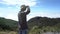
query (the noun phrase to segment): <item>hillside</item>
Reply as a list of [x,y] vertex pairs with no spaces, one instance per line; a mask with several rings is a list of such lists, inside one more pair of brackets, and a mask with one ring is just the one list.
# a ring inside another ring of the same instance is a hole
[[[60,18],[54,18],[42,17],[35,17],[31,19],[28,21],[29,28],[31,29],[35,26],[39,26],[37,27],[41,29],[42,27],[44,29],[45,28],[52,28],[56,30],[57,28],[60,32]],[[49,30],[50,29],[48,29],[48,30]]]
[[16,30],[17,26],[17,21],[11,20],[12,19],[8,19],[1,17],[0,18],[0,30]]
[[[43,28],[43,29],[47,27],[47,28],[50,27],[50,28],[57,28],[59,30],[60,29],[60,18],[48,18],[48,17],[34,17],[34,18],[32,18],[28,21],[28,26],[30,30],[33,28],[33,27],[38,26],[39,29]],[[0,17],[0,30],[17,30],[18,26],[17,26],[18,22],[10,19],[6,19],[6,18]],[[43,27],[45,27],[43,28]],[[47,26],[48,26],[48,27]]]

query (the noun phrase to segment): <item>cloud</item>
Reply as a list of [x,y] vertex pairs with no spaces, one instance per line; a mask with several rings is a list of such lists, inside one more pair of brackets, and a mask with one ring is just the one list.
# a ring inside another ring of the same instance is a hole
[[18,21],[17,15],[12,14],[8,14],[5,18],[14,20]]
[[0,8],[0,17],[3,17],[9,19],[16,20],[17,21],[18,20],[17,17],[18,10],[17,9],[9,8]]
[[4,14],[0,13],[0,17]]
[[60,13],[51,13],[49,12],[50,13],[46,12],[39,11],[41,12],[34,12],[30,13],[27,17],[28,20],[32,18],[37,16],[44,17],[55,18],[60,18],[59,14],[60,16]]
[[[4,18],[16,20],[18,21],[17,14],[18,14],[18,10],[20,9],[16,9],[11,7],[10,6],[10,5],[17,6],[21,6],[23,4],[31,6],[35,6],[37,4],[36,0],[1,0],[0,3],[6,5],[8,5],[10,7],[7,8],[8,7],[4,8],[0,8],[1,13],[0,14],[1,17],[6,17]],[[30,17],[26,19],[30,20],[29,19],[33,17],[31,15],[27,17]],[[5,12],[4,13],[4,11],[5,11]],[[2,13],[3,13],[3,14],[2,15]]]
[[8,5],[18,5],[19,6],[23,4],[31,6],[35,6],[37,2],[35,1],[37,0],[2,0],[0,3]]

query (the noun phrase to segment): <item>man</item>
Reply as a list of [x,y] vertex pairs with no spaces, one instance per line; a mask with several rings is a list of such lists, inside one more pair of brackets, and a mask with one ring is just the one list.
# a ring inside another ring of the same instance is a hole
[[19,24],[19,34],[27,34],[28,27],[26,19],[26,16],[30,13],[30,9],[29,6],[22,5],[21,8],[21,10],[18,14],[18,18],[19,22],[18,20]]

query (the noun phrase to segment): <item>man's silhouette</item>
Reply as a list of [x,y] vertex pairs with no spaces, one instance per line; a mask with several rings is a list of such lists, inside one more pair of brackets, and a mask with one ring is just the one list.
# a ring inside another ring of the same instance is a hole
[[21,8],[21,12],[20,10],[18,14],[18,18],[19,22],[18,20],[19,26],[18,24],[19,28],[19,34],[27,34],[28,27],[26,18],[29,13],[30,13],[30,9],[29,6],[22,5]]

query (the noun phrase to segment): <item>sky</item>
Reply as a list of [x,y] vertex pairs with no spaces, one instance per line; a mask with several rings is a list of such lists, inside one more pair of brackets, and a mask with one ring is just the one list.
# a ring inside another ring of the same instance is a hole
[[45,17],[56,18],[60,18],[60,0],[0,0],[0,17],[4,17],[5,18],[14,20],[18,21],[18,13],[20,10],[20,6],[24,4],[27,5],[31,6],[30,7],[30,9],[31,11],[29,15],[27,15],[27,20],[28,20],[34,17],[38,16]]

